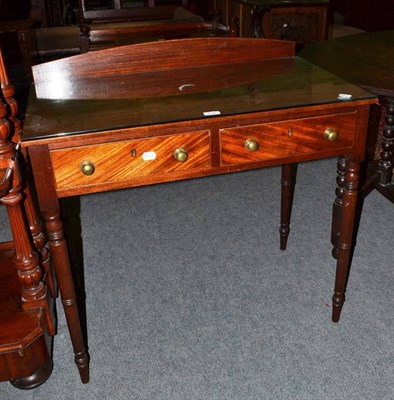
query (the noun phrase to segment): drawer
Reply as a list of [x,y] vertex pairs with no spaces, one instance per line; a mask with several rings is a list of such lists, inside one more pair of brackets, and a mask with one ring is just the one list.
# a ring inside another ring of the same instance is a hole
[[[142,178],[151,175],[167,174],[197,169],[209,168],[211,164],[210,159],[210,144],[209,131],[198,131],[198,132],[123,141],[82,146],[73,148],[55,150],[51,150],[51,160],[54,172],[57,190],[73,188],[82,186],[118,182]],[[183,161],[178,161],[173,154],[176,149],[183,149],[184,151],[178,151],[178,155],[181,159],[187,155],[187,159]]]
[[[356,128],[356,113],[351,113],[308,118],[228,128],[220,130],[221,150],[221,165],[244,163],[323,153],[331,154],[346,148],[352,147]],[[324,133],[331,128],[330,140],[326,139]]]

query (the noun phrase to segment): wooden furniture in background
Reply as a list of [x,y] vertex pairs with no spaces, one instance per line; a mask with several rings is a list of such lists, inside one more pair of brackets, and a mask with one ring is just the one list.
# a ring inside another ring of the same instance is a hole
[[[370,130],[367,148],[370,162],[364,186],[362,192],[363,196],[368,195],[372,190],[376,189],[394,204],[394,198],[393,167],[394,163],[394,37],[394,31],[384,31],[351,35],[329,40],[309,47],[301,52],[300,56],[345,79],[367,89],[379,97],[381,103],[372,109],[374,118],[370,122]],[[343,158],[339,163],[339,169],[343,175]]]
[[[288,237],[295,166],[299,162],[343,155],[346,159],[342,210],[334,228],[340,233],[332,316],[333,321],[338,321],[345,298],[345,289],[350,260],[360,164],[364,157],[369,105],[376,102],[373,95],[334,76],[294,56],[294,43],[285,41],[231,38],[200,38],[155,42],[105,49],[34,66],[35,89],[31,93],[27,110],[22,145],[28,156],[33,173],[40,207],[45,220],[51,250],[78,366],[83,380],[87,380],[88,357],[85,350],[76,302],[60,211],[59,198],[266,167],[283,165],[281,236]],[[352,93],[353,98],[345,101],[337,96],[341,93]],[[285,247],[286,240],[281,240],[281,248]]]
[[[190,1],[178,0],[162,2],[156,0],[133,2],[143,6],[130,8],[130,4],[117,1],[105,7],[95,6],[91,0],[79,0],[80,18],[80,48],[82,53],[95,49],[117,45],[137,43],[145,41],[205,36],[227,36],[227,29],[223,25],[205,21],[202,17],[189,11]],[[195,6],[190,8],[194,10]]]
[[29,188],[22,179],[21,169],[18,160],[19,156],[21,125],[17,118],[17,104],[14,98],[14,89],[8,78],[0,52],[0,78],[2,94],[0,104],[0,202],[6,206],[12,234],[13,242],[0,244],[0,381],[10,380],[12,384],[23,389],[33,388],[43,383],[50,375],[52,371],[51,349],[52,343],[51,339],[55,332],[53,309],[53,299],[56,295],[56,287],[50,264],[49,255],[41,224],[37,216]]
[[231,18],[237,18],[239,25],[239,37],[250,37],[292,40],[302,47],[312,42],[327,39],[328,8],[329,0],[215,0],[215,7],[219,12],[225,25],[229,25]]
[[394,2],[391,0],[331,0],[330,9],[331,7],[331,12],[339,12],[344,18],[344,24],[351,26],[367,31],[377,31],[394,29]]
[[105,1],[85,0],[79,0],[80,13],[80,17],[87,21],[108,20],[108,21],[125,20],[127,19],[132,21],[141,20],[166,19],[171,18],[175,9],[179,7],[187,7],[190,2],[189,0],[173,0],[161,2],[160,0],[144,0],[140,1],[124,0]]
[[31,67],[30,44],[29,34],[37,25],[38,21],[30,19],[25,20],[7,21],[0,21],[0,46],[2,53],[6,55],[6,59],[8,64],[7,67],[13,69],[15,75],[20,76],[24,76],[26,75],[31,78]]
[[31,0],[32,6],[39,7],[42,11],[42,27],[60,26],[64,24],[64,16],[66,1],[64,0]]

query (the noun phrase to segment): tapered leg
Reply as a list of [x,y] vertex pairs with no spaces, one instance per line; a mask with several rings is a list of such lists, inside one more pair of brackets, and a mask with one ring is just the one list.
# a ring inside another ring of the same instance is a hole
[[337,185],[336,192],[335,190],[336,197],[333,204],[332,220],[331,233],[331,242],[333,247],[332,254],[335,259],[337,258],[338,250],[339,226],[341,218],[341,211],[343,202],[344,186],[345,179],[346,161],[345,157],[339,157],[337,164],[337,180],[336,178]]
[[79,370],[82,383],[88,383],[89,379],[89,359],[88,354],[85,349],[82,330],[78,312],[78,309],[66,243],[60,211],[60,207],[57,197],[52,174],[49,151],[46,145],[38,145],[28,149],[33,172],[39,204],[43,215],[48,236],[50,251],[55,269],[60,294],[63,306],[74,351],[76,364]]
[[80,215],[80,200],[79,195],[75,197],[68,197],[60,200],[61,213],[65,235],[67,239],[67,246],[69,258],[77,299],[79,316],[84,337],[85,346],[88,347],[87,325],[86,302],[85,280],[84,273],[83,247],[82,238],[82,231]]
[[280,231],[280,249],[285,250],[287,246],[287,243],[290,230],[290,222],[293,202],[295,185],[296,181],[297,169],[298,164],[287,164],[282,166],[281,193],[281,214]]
[[70,266],[62,222],[59,209],[50,212],[43,211],[44,217],[49,239],[49,245],[55,267],[57,279],[61,296],[61,300],[63,305],[73,347],[75,356],[75,362],[79,370],[82,383],[89,383],[89,360],[88,355],[85,349],[82,331],[78,312],[78,308]]
[[335,283],[334,294],[332,299],[333,303],[332,318],[333,322],[338,322],[345,299],[345,293],[347,280],[350,267],[351,255],[353,244],[353,235],[356,212],[359,179],[360,163],[350,161],[346,163],[344,182],[344,189],[342,199],[342,204],[339,221],[339,231],[337,252],[337,263]]

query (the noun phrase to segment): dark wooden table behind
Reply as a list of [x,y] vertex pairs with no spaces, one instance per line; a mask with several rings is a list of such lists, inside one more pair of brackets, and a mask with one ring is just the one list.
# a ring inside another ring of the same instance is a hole
[[[379,162],[377,166],[370,166],[367,180],[363,191],[365,195],[375,188],[394,203],[393,165],[394,129],[394,31],[380,31],[363,33],[341,37],[312,45],[301,51],[299,55],[307,60],[348,81],[363,87],[380,97],[380,109],[372,110],[370,127],[369,148],[378,146],[376,153]],[[375,116],[380,110],[380,115]]]

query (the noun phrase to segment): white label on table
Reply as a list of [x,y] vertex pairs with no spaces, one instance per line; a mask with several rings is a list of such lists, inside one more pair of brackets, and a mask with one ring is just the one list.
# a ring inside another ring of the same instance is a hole
[[208,116],[221,115],[221,112],[216,110],[215,111],[211,111],[203,112],[204,117],[205,116]]
[[156,158],[156,152],[154,151],[147,151],[149,152],[145,152],[142,154],[142,158],[144,161],[155,160]]
[[351,94],[347,94],[341,93],[339,94],[338,95],[338,99],[341,100],[349,100],[353,97],[352,96]]

